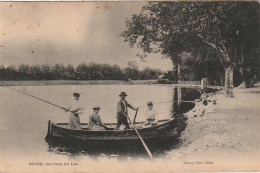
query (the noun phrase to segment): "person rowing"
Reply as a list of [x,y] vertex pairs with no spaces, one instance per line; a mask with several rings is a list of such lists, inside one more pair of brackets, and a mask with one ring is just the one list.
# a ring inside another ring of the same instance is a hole
[[100,130],[106,130],[107,128],[103,122],[102,122],[99,114],[98,113],[100,109],[100,107],[98,106],[94,106],[93,109],[94,113],[93,114],[89,116],[89,120],[88,129],[91,130],[95,131]]
[[120,128],[121,124],[124,124],[125,125],[125,129],[130,129],[129,124],[127,119],[128,117],[128,107],[132,109],[132,110],[136,110],[139,108],[136,108],[131,105],[127,102],[125,98],[126,98],[127,94],[125,92],[121,92],[119,96],[120,98],[119,102],[118,100],[117,109],[117,124],[115,130],[118,130]]
[[71,129],[75,129],[77,130],[81,129],[79,114],[80,115],[84,113],[84,109],[79,100],[80,96],[80,93],[78,92],[74,92],[73,94],[74,98],[73,102],[66,108],[62,108],[66,111],[64,112],[70,112],[69,117],[69,125]]

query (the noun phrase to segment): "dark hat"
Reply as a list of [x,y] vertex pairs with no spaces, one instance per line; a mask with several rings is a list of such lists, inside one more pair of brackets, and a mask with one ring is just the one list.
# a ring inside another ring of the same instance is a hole
[[119,96],[126,96],[128,95],[124,92],[121,92]]
[[152,101],[148,102],[147,101],[147,105],[153,105]]
[[80,96],[81,93],[77,92],[75,92],[74,91],[73,96]]
[[98,106],[94,106],[93,109],[100,109],[100,107]]

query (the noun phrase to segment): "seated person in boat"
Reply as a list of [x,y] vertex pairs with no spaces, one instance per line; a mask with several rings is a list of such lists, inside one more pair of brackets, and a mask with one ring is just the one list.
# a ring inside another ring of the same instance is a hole
[[70,111],[69,120],[69,125],[71,129],[81,129],[80,122],[79,114],[80,115],[84,113],[84,109],[82,105],[79,100],[80,96],[80,93],[78,92],[74,92],[73,94],[74,98],[72,104],[67,107],[68,108],[63,108],[66,112]]
[[157,110],[156,112],[153,108],[153,104],[152,102],[148,102],[147,105],[148,107],[145,113],[146,119],[146,123],[145,121],[144,125],[156,125],[158,120],[157,119],[157,114],[158,116]]
[[89,116],[89,120],[88,129],[91,130],[106,130],[107,128],[101,120],[100,115],[98,113],[100,109],[100,107],[98,106],[97,106],[93,107],[94,114],[93,112],[93,114]]

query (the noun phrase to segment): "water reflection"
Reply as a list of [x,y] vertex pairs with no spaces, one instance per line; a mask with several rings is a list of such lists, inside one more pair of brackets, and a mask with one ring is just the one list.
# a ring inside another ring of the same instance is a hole
[[[139,143],[131,143],[120,145],[110,145],[106,143],[101,143],[93,145],[89,145],[77,143],[69,143],[64,144],[59,141],[53,141],[49,143],[49,147],[48,151],[52,153],[63,155],[67,155],[71,157],[82,157],[86,156],[93,159],[104,158],[117,158],[121,160],[123,159],[136,158],[147,158],[147,154],[141,142]],[[158,145],[146,143],[152,152],[155,157],[162,157],[168,151],[177,148],[180,142],[179,139],[181,132],[185,130],[186,125],[186,117],[182,114],[188,111],[194,107],[194,103],[192,101],[200,97],[202,92],[212,92],[213,90],[202,91],[202,90],[195,88],[188,88],[174,87],[172,93],[173,93],[172,98],[173,98],[171,102],[172,106],[171,114],[175,118],[176,130],[177,134],[175,138],[164,141]]]

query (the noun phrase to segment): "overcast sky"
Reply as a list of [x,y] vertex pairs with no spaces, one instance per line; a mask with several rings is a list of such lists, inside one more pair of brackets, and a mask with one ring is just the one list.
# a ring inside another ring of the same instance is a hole
[[128,44],[124,42],[122,37],[119,37],[120,33],[125,30],[125,21],[127,17],[130,18],[133,13],[138,13],[145,2],[76,2],[78,3],[66,2],[61,3],[53,2],[19,2],[14,3],[6,2],[0,2],[0,60],[1,65],[6,65],[35,64],[53,64],[57,63],[70,64],[76,66],[81,63],[85,63],[94,62],[99,63],[118,64],[125,68],[128,61],[136,61],[139,68],[147,67],[158,68],[165,70],[171,69],[172,65],[170,59],[161,59],[161,55],[149,55],[147,62],[143,62],[135,55],[141,51],[136,48],[130,48]]

